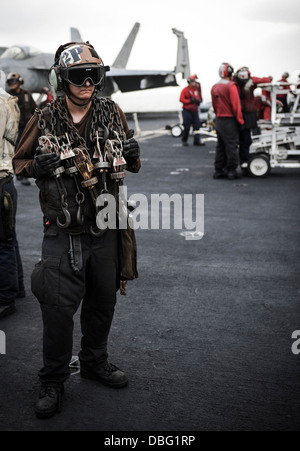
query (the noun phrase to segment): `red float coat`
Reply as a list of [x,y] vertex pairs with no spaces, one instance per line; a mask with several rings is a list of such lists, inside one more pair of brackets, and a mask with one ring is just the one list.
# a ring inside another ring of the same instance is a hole
[[202,102],[202,98],[201,85],[200,86],[199,82],[197,88],[193,88],[192,86],[188,86],[182,90],[180,97],[180,102],[183,103],[183,108],[189,111],[193,112],[197,112],[199,109],[199,105],[195,103],[191,103],[191,99],[193,98],[199,101],[200,102]]
[[241,110],[241,104],[239,94],[237,87],[235,83],[229,80],[221,79],[218,83],[213,86],[211,91],[212,101],[213,106],[215,113],[218,118],[227,117],[234,117],[239,124],[243,125],[244,121]]
[[[287,92],[278,93],[277,96],[278,99],[286,98],[291,88],[291,86],[289,85],[285,86],[281,86],[281,90]],[[288,80],[284,78],[282,78],[282,79],[278,81],[281,82],[288,83]]]
[[261,78],[255,77],[251,77],[252,85],[249,86],[248,89],[245,89],[245,86],[240,86],[242,85],[237,84],[240,95],[241,102],[242,112],[253,112],[257,111],[257,106],[254,94],[255,89],[257,88],[258,84],[263,83],[269,83],[273,80],[272,79],[268,77]]

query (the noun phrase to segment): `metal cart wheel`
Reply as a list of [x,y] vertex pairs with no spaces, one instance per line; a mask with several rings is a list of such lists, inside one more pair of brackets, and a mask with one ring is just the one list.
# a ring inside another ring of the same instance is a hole
[[252,156],[248,164],[248,171],[251,176],[256,177],[264,177],[268,175],[271,169],[270,163],[269,156],[265,154],[257,154],[253,156]]
[[171,133],[173,137],[178,138],[182,136],[183,130],[183,126],[180,124],[176,124],[178,125],[173,126],[171,130]]

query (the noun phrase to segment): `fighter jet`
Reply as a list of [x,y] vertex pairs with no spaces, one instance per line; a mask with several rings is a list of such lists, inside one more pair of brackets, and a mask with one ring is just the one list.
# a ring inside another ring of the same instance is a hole
[[[189,59],[187,43],[183,33],[175,29],[171,30],[178,38],[178,43],[177,62],[175,70],[163,71],[128,70],[126,68],[140,25],[136,23],[130,33],[116,59],[112,65],[110,72],[107,73],[107,79],[105,91],[100,94],[103,96],[110,96],[118,91],[125,92],[172,86],[178,86],[176,78],[176,73],[182,72],[183,79],[189,77]],[[49,70],[53,64],[54,60],[54,54],[40,52],[36,48],[21,46],[13,46],[9,48],[0,47],[0,69],[7,73],[16,72],[20,74],[24,81],[24,88],[34,93],[40,93],[44,87],[49,87]],[[71,40],[84,42],[79,32],[76,28],[71,28]]]

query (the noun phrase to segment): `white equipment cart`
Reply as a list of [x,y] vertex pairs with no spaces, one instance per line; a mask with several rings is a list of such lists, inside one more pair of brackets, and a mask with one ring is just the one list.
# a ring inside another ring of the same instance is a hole
[[288,169],[295,168],[300,168],[300,114],[297,110],[299,105],[300,97],[300,89],[293,91],[295,98],[293,109],[290,113],[281,114],[277,112],[276,95],[282,91],[281,87],[288,85],[288,83],[276,82],[278,83],[262,84],[257,86],[271,92],[272,106],[272,112],[271,121],[259,121],[259,125],[261,130],[261,134],[252,136],[253,143],[250,149],[250,153],[251,157],[248,166],[248,170],[249,174],[255,177],[265,177],[274,168],[284,168]]

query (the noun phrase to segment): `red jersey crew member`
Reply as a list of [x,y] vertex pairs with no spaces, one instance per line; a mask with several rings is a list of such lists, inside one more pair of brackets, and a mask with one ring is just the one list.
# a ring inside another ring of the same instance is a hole
[[244,121],[241,110],[241,104],[237,86],[232,80],[234,69],[229,63],[223,63],[219,69],[220,81],[213,86],[211,92],[213,106],[216,116],[217,143],[215,163],[215,172],[214,179],[227,178],[232,180],[238,178],[237,170],[239,163],[239,154],[238,150],[239,140],[239,125],[243,125]]
[[[277,99],[283,104],[283,113],[289,113],[290,109],[289,110],[288,99],[288,94],[291,89],[291,86],[288,84],[289,85],[281,86],[281,92],[277,95]],[[284,73],[283,73],[282,77],[279,81],[279,82],[284,83],[289,83],[288,78],[289,78],[289,74],[290,73],[286,72]]]
[[250,149],[252,142],[252,130],[258,129],[257,119],[258,121],[258,109],[257,100],[254,94],[255,89],[257,88],[259,84],[272,82],[272,78],[268,77],[259,78],[252,75],[248,67],[241,67],[236,73],[234,77],[238,87],[241,103],[242,112],[245,124],[242,130],[240,130],[239,142],[240,148],[239,146],[240,164],[242,169],[246,169],[250,158]]
[[[192,125],[194,132],[198,131],[200,128],[199,107],[202,101],[202,97],[201,86],[198,80],[197,75],[191,75],[188,80],[188,86],[182,90],[180,97],[180,101],[183,105],[183,111],[182,111],[184,131],[183,130],[182,141],[183,146],[188,146],[188,139],[190,131]],[[195,133],[194,138],[194,145],[197,146],[201,145],[200,135],[199,133]]]

